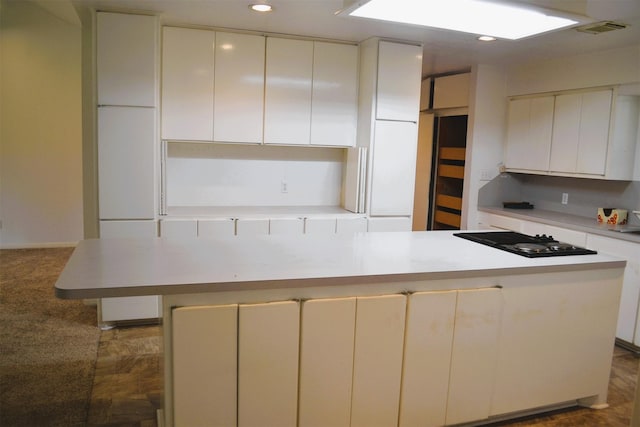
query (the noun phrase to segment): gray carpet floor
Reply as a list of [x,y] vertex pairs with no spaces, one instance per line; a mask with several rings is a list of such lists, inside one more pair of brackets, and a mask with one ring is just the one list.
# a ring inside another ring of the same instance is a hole
[[54,284],[72,252],[73,248],[0,250],[0,426],[86,426],[100,333],[96,325],[96,308],[85,304],[81,301],[60,300],[54,296]]

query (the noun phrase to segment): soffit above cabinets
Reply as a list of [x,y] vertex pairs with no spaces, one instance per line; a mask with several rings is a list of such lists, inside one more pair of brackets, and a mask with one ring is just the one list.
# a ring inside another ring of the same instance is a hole
[[74,6],[113,10],[145,11],[159,14],[162,22],[177,25],[190,25],[305,36],[314,38],[360,42],[374,36],[400,40],[416,41],[424,43],[423,76],[456,71],[465,71],[475,64],[509,64],[554,58],[634,45],[640,40],[640,2],[633,0],[602,1],[598,0],[532,0],[510,1],[587,16],[592,22],[613,21],[628,25],[625,29],[596,35],[579,32],[571,28],[515,41],[503,40],[487,43],[478,42],[475,35],[430,28],[335,15],[345,6],[344,0],[269,0],[275,11],[265,14],[254,13],[247,7],[250,1],[209,0],[205,1],[159,0],[70,0]]

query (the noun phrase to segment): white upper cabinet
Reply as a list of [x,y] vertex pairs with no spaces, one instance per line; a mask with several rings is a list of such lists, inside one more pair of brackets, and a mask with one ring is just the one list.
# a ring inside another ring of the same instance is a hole
[[223,142],[261,143],[263,130],[265,46],[265,40],[264,36],[217,32],[216,37],[215,60],[215,86],[213,116],[213,123],[214,141]]
[[310,143],[314,145],[337,146],[354,146],[356,137],[357,115],[358,50],[358,46],[321,42],[314,42],[312,97],[311,136]]
[[505,167],[510,170],[553,175],[615,180],[632,180],[636,146],[640,105],[640,96],[619,96],[614,88],[587,91],[564,93],[511,100],[509,104],[509,115],[505,156]]
[[550,167],[550,172],[561,172],[600,175],[605,175],[606,158],[608,145],[612,95],[612,90],[560,95],[556,96]]
[[506,167],[510,169],[521,169],[529,171],[544,171],[548,170],[550,152],[551,148],[551,136],[553,124],[554,96],[549,96],[533,98],[516,99],[509,101],[508,129],[505,162]]
[[156,59],[157,19],[153,16],[98,12],[97,17],[97,83],[98,105],[127,106],[143,106],[152,107],[156,106]]
[[304,145],[309,144],[311,124],[311,106],[313,55],[313,42],[309,41],[275,38],[269,37],[267,41],[266,52],[266,75],[264,127],[264,143],[271,144]]
[[165,27],[163,31],[162,100],[162,138],[169,140],[192,140],[226,142],[260,143],[262,138],[265,38],[260,36],[170,27]]
[[213,137],[214,60],[215,32],[202,30],[168,27],[163,27],[162,58],[162,139],[173,140],[200,140],[211,141]]
[[386,120],[410,121],[417,122],[419,113],[420,104],[421,82],[420,78],[422,66],[422,48],[419,46],[380,41],[378,55],[377,102],[376,118]]

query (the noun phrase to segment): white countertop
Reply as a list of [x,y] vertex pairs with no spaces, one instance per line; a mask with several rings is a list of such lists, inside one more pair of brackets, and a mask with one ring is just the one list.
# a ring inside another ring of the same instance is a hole
[[158,238],[136,239],[93,239],[80,242],[56,283],[56,296],[67,299],[176,294],[219,291],[331,285],[456,278],[624,267],[625,261],[604,254],[537,258],[528,258],[455,237],[452,231],[432,231],[428,232],[396,232],[360,233],[350,236],[333,235],[329,236],[302,235],[298,236],[237,236],[226,239],[189,238],[181,239]]
[[299,218],[309,217],[318,218],[326,217],[330,218],[339,217],[365,217],[365,214],[359,214],[351,212],[339,206],[169,206],[167,209],[167,215],[162,217],[162,219],[182,219],[205,218]]
[[[511,217],[519,219],[537,222],[555,226],[604,236],[633,242],[640,243],[640,234],[620,232],[615,229],[617,228],[621,229],[630,228],[636,229],[640,227],[636,225],[614,226],[597,223],[596,219],[544,210],[536,209],[508,209],[497,207],[479,207],[478,210],[484,212]],[[630,211],[628,215],[633,215]]]

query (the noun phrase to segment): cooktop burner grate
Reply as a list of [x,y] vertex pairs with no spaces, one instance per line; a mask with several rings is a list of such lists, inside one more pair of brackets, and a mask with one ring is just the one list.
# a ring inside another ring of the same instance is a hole
[[592,250],[557,241],[552,236],[542,235],[531,236],[520,233],[509,231],[503,232],[468,232],[454,233],[455,236],[502,250],[530,258],[541,257],[595,254],[598,252]]

